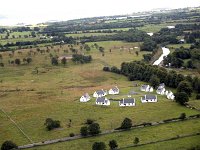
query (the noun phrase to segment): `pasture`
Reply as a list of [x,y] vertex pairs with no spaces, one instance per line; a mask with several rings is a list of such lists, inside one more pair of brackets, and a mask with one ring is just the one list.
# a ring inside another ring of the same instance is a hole
[[[69,49],[69,45],[57,46],[52,47],[49,53],[38,53],[35,55],[31,55],[33,62],[29,64],[23,64],[19,66],[8,64],[8,60],[14,60],[16,57],[22,59],[28,56],[29,49],[21,51],[22,53],[15,52],[14,56],[9,57],[8,52],[2,53],[5,67],[0,69],[1,88],[0,95],[0,108],[4,110],[23,130],[34,142],[36,142],[68,136],[71,133],[79,134],[80,129],[88,118],[93,119],[100,124],[102,131],[119,127],[122,121],[126,117],[131,118],[134,124],[157,121],[177,117],[183,112],[187,115],[193,115],[199,113],[198,111],[189,109],[169,100],[164,96],[158,96],[158,103],[153,103],[141,104],[140,99],[145,93],[139,91],[139,87],[134,87],[132,82],[128,81],[126,77],[112,73],[102,71],[103,66],[115,66],[120,67],[120,64],[125,61],[141,60],[143,55],[148,52],[139,52],[138,56],[134,53],[140,49],[133,49],[129,52],[129,48],[136,46],[140,47],[140,43],[129,43],[118,41],[109,41],[105,42],[95,42],[106,49],[104,57],[97,49],[93,48],[88,52],[84,50],[77,52],[92,55],[93,61],[88,64],[78,64],[68,61],[66,66],[62,65],[54,66],[51,65],[49,54],[51,53],[55,56],[70,55],[74,54]],[[111,139],[122,140],[120,146],[128,145],[132,143],[132,137],[137,136],[142,138],[141,142],[145,142],[149,140],[169,137],[173,135],[185,133],[191,133],[199,131],[199,120],[189,121],[179,123],[143,129],[143,131],[139,129],[128,132],[99,137],[86,139],[77,141],[53,145],[48,146],[40,149],[56,149],[71,147],[75,149],[83,147],[83,149],[90,148],[93,141],[107,141]],[[95,90],[104,89],[108,89],[116,85],[120,88],[120,96],[127,97],[127,94],[131,89],[139,93],[134,96],[136,99],[136,107],[120,108],[117,102],[112,102],[110,107],[95,106],[95,99],[93,98],[87,103],[79,103],[79,97],[87,91],[91,97]],[[0,134],[1,132],[0,144],[7,140],[11,140],[19,145],[28,144],[29,142],[18,130],[4,114],[0,111],[0,119],[2,123],[0,126]],[[61,128],[51,131],[46,130],[44,124],[46,118],[51,118],[61,121]],[[40,73],[35,73],[36,67]],[[79,49],[79,46],[74,46],[74,48]],[[87,43],[91,46],[95,43]],[[142,82],[137,81],[141,86]],[[68,53],[63,52],[68,49]],[[158,133],[163,130],[163,134]],[[40,49],[47,50],[44,47]],[[36,52],[36,49],[31,50]],[[71,119],[71,125],[69,121]]]

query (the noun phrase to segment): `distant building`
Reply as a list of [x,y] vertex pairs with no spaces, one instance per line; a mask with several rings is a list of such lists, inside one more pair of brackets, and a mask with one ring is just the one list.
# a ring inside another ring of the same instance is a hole
[[141,97],[141,101],[142,103],[153,102],[157,102],[157,95],[146,95],[143,97]]
[[109,106],[110,105],[110,101],[105,97],[98,97],[96,100],[96,105],[102,105]]
[[130,98],[126,99],[123,98],[123,99],[119,101],[119,106],[123,106],[121,107],[126,106],[135,106],[135,99],[134,98]]
[[141,91],[148,92],[153,92],[153,87],[151,87],[148,85],[142,85],[140,89]]
[[88,93],[85,93],[82,97],[81,95],[80,102],[86,102],[90,100],[90,97]]
[[176,99],[175,98],[174,94],[170,91],[167,95],[167,98],[172,100]]
[[156,94],[164,95],[165,93],[165,84],[163,83],[161,83],[158,87],[156,91],[158,93]]
[[99,97],[103,97],[107,95],[107,91],[104,91],[103,89],[101,90],[96,91],[93,93],[93,97],[97,97],[95,98]]
[[116,85],[115,87],[110,89],[108,93],[112,95],[119,94],[119,89]]

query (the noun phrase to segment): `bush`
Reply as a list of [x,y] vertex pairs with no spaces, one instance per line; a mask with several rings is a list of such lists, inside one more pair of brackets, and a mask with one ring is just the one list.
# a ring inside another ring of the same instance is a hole
[[136,136],[133,142],[136,146],[139,142],[139,138],[137,137]]
[[92,123],[94,124],[90,124],[88,128],[89,134],[94,135],[98,134],[102,131],[100,131],[100,127],[98,123]]
[[74,133],[70,133],[69,135],[70,137],[74,137],[76,135]]
[[186,114],[185,113],[181,113],[180,117],[178,118],[184,120],[186,118]]
[[105,150],[106,148],[106,146],[104,142],[95,142],[92,147],[92,150]]
[[117,142],[115,140],[111,140],[110,142],[109,140],[109,146],[111,150],[113,150],[117,148],[118,146]]
[[187,93],[183,92],[179,92],[175,94],[175,98],[176,102],[180,103],[181,105],[185,105],[185,103],[189,101],[189,97],[188,97]]
[[90,125],[90,124],[94,123],[94,120],[90,119],[87,119],[86,122],[86,124]]
[[105,66],[104,68],[103,66],[103,71],[110,71],[110,68]]
[[197,94],[196,97],[197,101],[198,100],[200,99],[200,94]]
[[128,118],[125,118],[122,123],[121,125],[121,129],[130,129],[132,126],[132,120]]
[[82,127],[81,126],[80,132],[82,136],[87,136],[88,134],[88,127],[86,126]]
[[2,144],[1,149],[2,150],[6,150],[17,149],[18,147],[16,144],[11,141],[6,141]]
[[47,118],[44,125],[46,125],[47,130],[49,131],[55,128],[59,128],[60,126],[60,121],[51,119],[52,118]]
[[4,67],[4,63],[0,63],[0,67]]

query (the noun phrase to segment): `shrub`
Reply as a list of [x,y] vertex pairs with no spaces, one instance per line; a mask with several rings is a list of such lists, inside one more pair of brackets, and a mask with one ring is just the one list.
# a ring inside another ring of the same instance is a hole
[[133,143],[136,145],[139,143],[139,138],[137,137],[136,136]]
[[196,97],[197,101],[198,100],[200,99],[200,94],[197,94]]
[[2,144],[1,149],[2,150],[6,150],[17,149],[18,147],[16,144],[11,141],[6,141]]
[[130,129],[132,126],[132,120],[128,118],[125,118],[122,123],[121,125],[121,129]]
[[180,117],[178,118],[184,120],[186,118],[186,114],[185,113],[181,113]]
[[103,66],[103,71],[110,71],[110,68],[106,66],[104,68]]
[[89,134],[94,135],[98,134],[102,131],[100,131],[100,127],[98,123],[92,123],[94,124],[90,124],[88,128]]
[[82,136],[87,136],[88,134],[88,127],[86,126],[82,127],[81,126],[80,132]]
[[76,135],[74,133],[70,133],[69,135],[70,137],[74,137]]
[[92,147],[92,150],[105,150],[106,148],[106,146],[104,142],[95,142]]
[[94,120],[90,119],[87,119],[86,122],[86,124],[90,125],[90,124],[94,123]]
[[60,121],[51,119],[52,118],[47,118],[44,125],[46,125],[47,130],[49,131],[55,128],[59,128],[60,126]]
[[117,148],[118,146],[117,142],[115,140],[111,140],[110,142],[109,140],[109,146],[111,150],[113,150]]

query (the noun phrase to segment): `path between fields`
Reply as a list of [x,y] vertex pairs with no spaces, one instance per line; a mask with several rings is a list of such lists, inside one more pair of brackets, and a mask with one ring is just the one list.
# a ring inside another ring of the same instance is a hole
[[28,141],[31,141],[29,142],[34,143],[30,137],[25,133],[13,119],[1,108],[0,107],[0,111],[4,112],[2,113],[5,114],[6,117],[17,127],[20,132],[24,135],[27,140],[28,138]]
[[[67,137],[56,139],[48,140],[40,142],[28,144],[26,145],[18,146],[19,149],[24,149],[31,148],[39,146],[43,146],[57,143],[61,142],[65,142],[79,139],[88,138],[92,137],[93,136],[88,136],[84,137],[80,135],[77,135],[73,137]],[[159,122],[155,122],[151,123],[151,126],[157,126],[163,124],[171,123],[173,122],[177,122],[184,121],[180,119],[176,119],[168,122],[161,121]],[[110,134],[118,132],[128,131],[126,130],[113,130],[115,129],[111,130],[104,131],[98,135],[95,136],[98,136],[103,135]],[[146,127],[146,125],[136,125],[131,128],[131,129],[142,128]],[[189,117],[184,120],[200,119],[200,118],[199,118],[195,116],[191,117]]]

